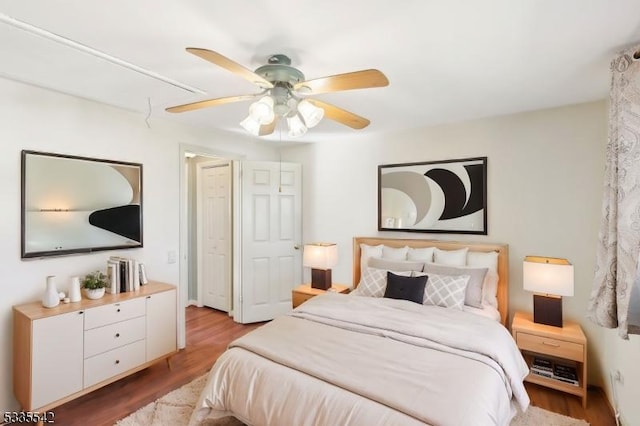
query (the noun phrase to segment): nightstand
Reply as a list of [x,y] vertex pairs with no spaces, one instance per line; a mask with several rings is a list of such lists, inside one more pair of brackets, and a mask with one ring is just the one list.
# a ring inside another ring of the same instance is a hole
[[[310,284],[304,284],[299,286],[292,290],[292,302],[293,308],[295,308],[307,300],[311,298],[320,294],[324,294],[328,290],[324,290],[312,288]],[[334,290],[339,293],[349,293],[349,286],[334,283],[330,289]]]
[[582,405],[586,408],[587,400],[587,340],[579,324],[571,321],[564,321],[563,328],[534,323],[531,314],[522,312],[516,312],[512,324],[512,333],[518,347],[522,352],[527,364],[531,367],[534,357],[538,357],[549,360],[554,364],[575,366],[578,378],[578,386],[531,372],[525,379],[526,381],[582,397]]

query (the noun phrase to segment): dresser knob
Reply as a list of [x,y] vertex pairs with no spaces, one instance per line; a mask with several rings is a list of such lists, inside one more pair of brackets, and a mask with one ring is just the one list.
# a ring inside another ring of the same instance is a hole
[[121,361],[117,360],[116,359],[115,364],[119,364],[119,362]]
[[117,311],[118,312],[122,311],[118,308]]
[[116,338],[120,337],[120,334],[118,333],[117,332],[115,336]]

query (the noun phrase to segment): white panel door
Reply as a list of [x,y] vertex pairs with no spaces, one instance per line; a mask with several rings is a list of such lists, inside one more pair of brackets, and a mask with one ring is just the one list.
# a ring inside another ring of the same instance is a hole
[[198,229],[199,253],[199,277],[201,281],[202,301],[203,305],[227,312],[230,310],[231,276],[231,169],[229,162],[221,163],[217,162],[198,165],[199,174],[198,197],[199,214]]
[[241,227],[242,239],[241,293],[240,297],[241,309],[235,320],[246,323],[270,320],[279,314],[291,311],[291,290],[300,283],[302,278],[301,251],[301,164],[269,162],[242,162],[242,222]]
[[36,409],[74,393],[83,389],[83,349],[84,311],[78,311],[65,314],[57,315],[33,321],[32,380],[32,407]]

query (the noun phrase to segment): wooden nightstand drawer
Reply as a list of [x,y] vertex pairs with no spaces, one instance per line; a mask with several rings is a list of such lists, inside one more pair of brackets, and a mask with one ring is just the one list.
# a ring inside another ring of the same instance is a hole
[[580,362],[584,362],[584,349],[583,345],[551,338],[534,335],[526,333],[518,332],[516,336],[516,342],[519,348],[526,351],[541,353],[554,356],[561,358],[573,360]]

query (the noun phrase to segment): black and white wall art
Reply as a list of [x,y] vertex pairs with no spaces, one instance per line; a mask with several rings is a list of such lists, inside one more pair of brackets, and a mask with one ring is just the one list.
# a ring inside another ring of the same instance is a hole
[[378,230],[442,233],[476,234],[487,235],[487,157],[472,158],[413,163],[383,165],[378,166]]

